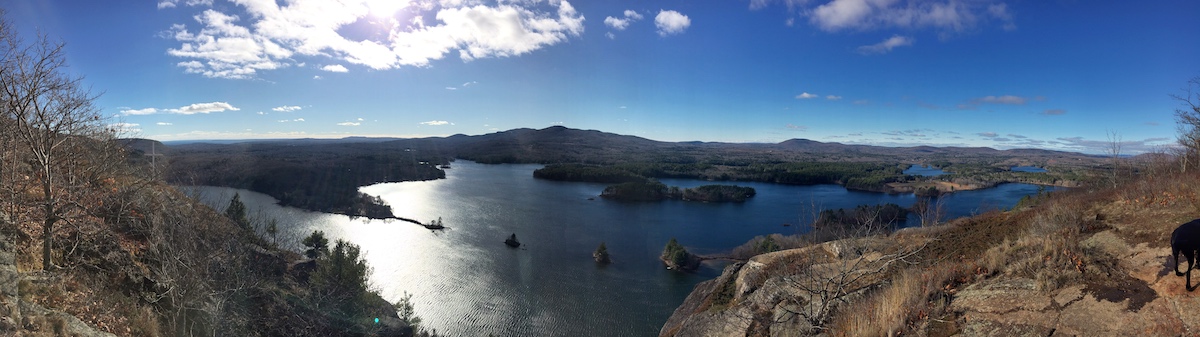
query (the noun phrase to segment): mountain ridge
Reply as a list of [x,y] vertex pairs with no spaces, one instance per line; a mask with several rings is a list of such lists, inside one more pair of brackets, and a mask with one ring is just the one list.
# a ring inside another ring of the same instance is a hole
[[811,150],[814,147],[829,152],[870,149],[874,152],[879,152],[883,149],[897,149],[918,152],[1006,152],[1070,154],[1091,157],[1100,157],[1096,155],[1073,151],[1032,148],[999,149],[983,146],[974,147],[922,145],[912,146],[896,146],[861,144],[848,144],[837,142],[825,142],[804,138],[792,138],[775,143],[765,142],[730,142],[697,140],[687,141],[665,141],[592,129],[579,129],[562,126],[551,126],[541,129],[527,128],[518,128],[476,135],[470,135],[459,133],[447,136],[405,137],[374,137],[354,136],[339,138],[287,138],[265,139],[211,140],[189,140],[161,141],[168,146],[184,146],[196,144],[217,144],[226,145],[242,143],[298,143],[321,144],[346,143],[400,143],[419,140],[439,140],[457,143],[468,143],[491,140],[505,140],[529,142],[547,141],[556,137],[562,137],[564,133],[575,133],[567,138],[581,140],[585,137],[597,137],[604,140],[618,140],[646,145],[706,146],[724,146],[775,147],[792,150]]

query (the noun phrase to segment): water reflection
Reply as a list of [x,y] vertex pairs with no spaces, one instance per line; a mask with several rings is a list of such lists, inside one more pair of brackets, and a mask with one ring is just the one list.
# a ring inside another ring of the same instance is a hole
[[916,165],[912,165],[901,173],[905,174],[917,176],[939,176],[947,173],[942,170],[932,166]]
[[[710,264],[694,275],[666,271],[656,259],[666,241],[673,236],[695,253],[724,252],[758,235],[774,233],[794,234],[806,226],[781,226],[808,223],[818,210],[891,202],[907,207],[917,200],[912,196],[849,191],[837,185],[789,186],[758,183],[738,183],[756,188],[757,196],[741,204],[696,203],[673,201],[657,203],[624,203],[595,198],[605,185],[537,180],[530,174],[538,165],[484,165],[460,161],[447,171],[447,180],[380,184],[361,188],[366,193],[380,196],[401,216],[425,222],[441,217],[448,229],[434,232],[404,221],[354,220],[344,216],[308,212],[280,207],[265,195],[241,190],[243,200],[263,218],[278,218],[282,236],[290,236],[291,246],[313,230],[324,230],[331,238],[348,240],[361,246],[372,271],[371,280],[389,301],[398,299],[403,292],[413,293],[417,312],[428,326],[452,336],[521,335],[556,336],[653,336],[696,283],[719,275],[721,264]],[[988,190],[959,192],[947,197],[947,211],[955,217],[993,208],[1010,208],[1021,196],[1038,191],[1033,185],[1008,184]],[[204,187],[210,203],[223,208],[235,189]],[[592,262],[591,251],[604,241],[615,263],[602,267]],[[709,183],[695,180],[663,179],[667,185],[691,187]],[[524,245],[519,249],[508,248],[502,241],[515,232]]]

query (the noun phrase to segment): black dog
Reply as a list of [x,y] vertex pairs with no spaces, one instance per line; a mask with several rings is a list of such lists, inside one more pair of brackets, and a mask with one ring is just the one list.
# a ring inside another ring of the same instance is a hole
[[1178,270],[1179,262],[1179,254],[1182,253],[1187,260],[1188,266],[1186,271],[1185,288],[1189,291],[1197,289],[1191,285],[1190,277],[1193,266],[1196,261],[1197,251],[1200,250],[1200,218],[1179,226],[1172,234],[1171,239],[1172,256],[1175,260],[1175,264],[1174,269],[1177,276],[1184,276],[1185,273]]

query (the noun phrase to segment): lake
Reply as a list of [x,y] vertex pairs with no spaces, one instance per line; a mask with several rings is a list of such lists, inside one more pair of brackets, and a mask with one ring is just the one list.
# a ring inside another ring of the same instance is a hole
[[1017,172],[1038,173],[1042,173],[1049,172],[1045,169],[1040,167],[1030,166],[1014,166],[1009,169],[1013,172]]
[[[299,239],[314,230],[322,230],[333,239],[344,239],[360,245],[372,270],[371,281],[392,302],[408,291],[412,296],[423,325],[450,336],[653,336],[697,283],[719,275],[721,264],[708,264],[694,274],[666,270],[656,258],[672,236],[694,253],[722,253],[757,236],[774,233],[795,234],[821,209],[846,208],[864,204],[893,203],[908,207],[917,199],[913,196],[851,191],[836,185],[794,186],[759,183],[736,183],[757,189],[757,195],[745,203],[735,204],[668,201],[653,203],[624,203],[597,198],[605,184],[547,181],[532,178],[532,172],[541,165],[488,165],[456,160],[444,179],[424,182],[384,183],[361,188],[363,192],[380,196],[392,206],[396,215],[426,222],[441,217],[448,229],[434,232],[404,221],[364,220],[281,207],[270,196],[243,190],[215,187],[195,188],[202,200],[223,210],[234,192],[239,192],[253,219],[278,219],[281,245],[298,247]],[[945,197],[948,214],[955,217],[1012,207],[1022,196],[1038,192],[1037,185],[1005,184],[991,189],[959,192]],[[590,254],[603,241],[615,263],[597,267]],[[662,179],[669,186],[692,187],[712,183],[698,180]],[[519,249],[509,248],[502,242],[514,232],[524,245]]]
[[916,165],[912,165],[908,168],[901,172],[908,175],[921,176],[939,176],[947,173],[942,170],[932,166]]

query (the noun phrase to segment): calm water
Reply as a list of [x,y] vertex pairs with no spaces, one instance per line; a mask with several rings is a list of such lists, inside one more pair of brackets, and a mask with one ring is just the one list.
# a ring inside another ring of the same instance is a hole
[[1011,171],[1016,172],[1042,173],[1049,172],[1045,169],[1040,167],[1030,166],[1016,166],[1011,168]]
[[[458,160],[443,180],[380,184],[362,188],[369,194],[382,196],[399,215],[425,221],[441,217],[450,229],[434,232],[406,222],[352,220],[344,216],[309,212],[276,206],[270,197],[249,191],[215,187],[199,188],[205,200],[223,209],[234,192],[239,190],[255,217],[279,219],[281,244],[295,245],[303,235],[318,229],[361,246],[373,270],[372,283],[391,301],[405,292],[413,293],[417,311],[426,326],[452,336],[652,336],[697,283],[717,276],[721,265],[709,265],[693,275],[665,270],[656,259],[665,243],[673,236],[695,253],[716,253],[728,250],[756,236],[773,233],[792,234],[806,227],[781,225],[807,223],[816,208],[837,208],[890,202],[909,207],[916,199],[912,196],[848,191],[837,185],[789,186],[758,183],[741,183],[755,188],[759,194],[743,204],[713,204],[672,201],[657,203],[622,203],[595,198],[605,186],[601,184],[544,181],[531,178],[538,165],[484,165]],[[1013,206],[1020,197],[1038,191],[1034,185],[1007,184],[988,190],[959,192],[945,198],[949,215],[959,216]],[[605,242],[615,263],[599,268],[589,256],[600,242]],[[519,249],[508,248],[502,241],[513,232],[526,245]],[[690,187],[706,184],[702,181],[665,179],[667,185]]]
[[942,170],[931,166],[913,165],[903,171],[903,173],[908,175],[923,176],[939,176],[947,173]]

